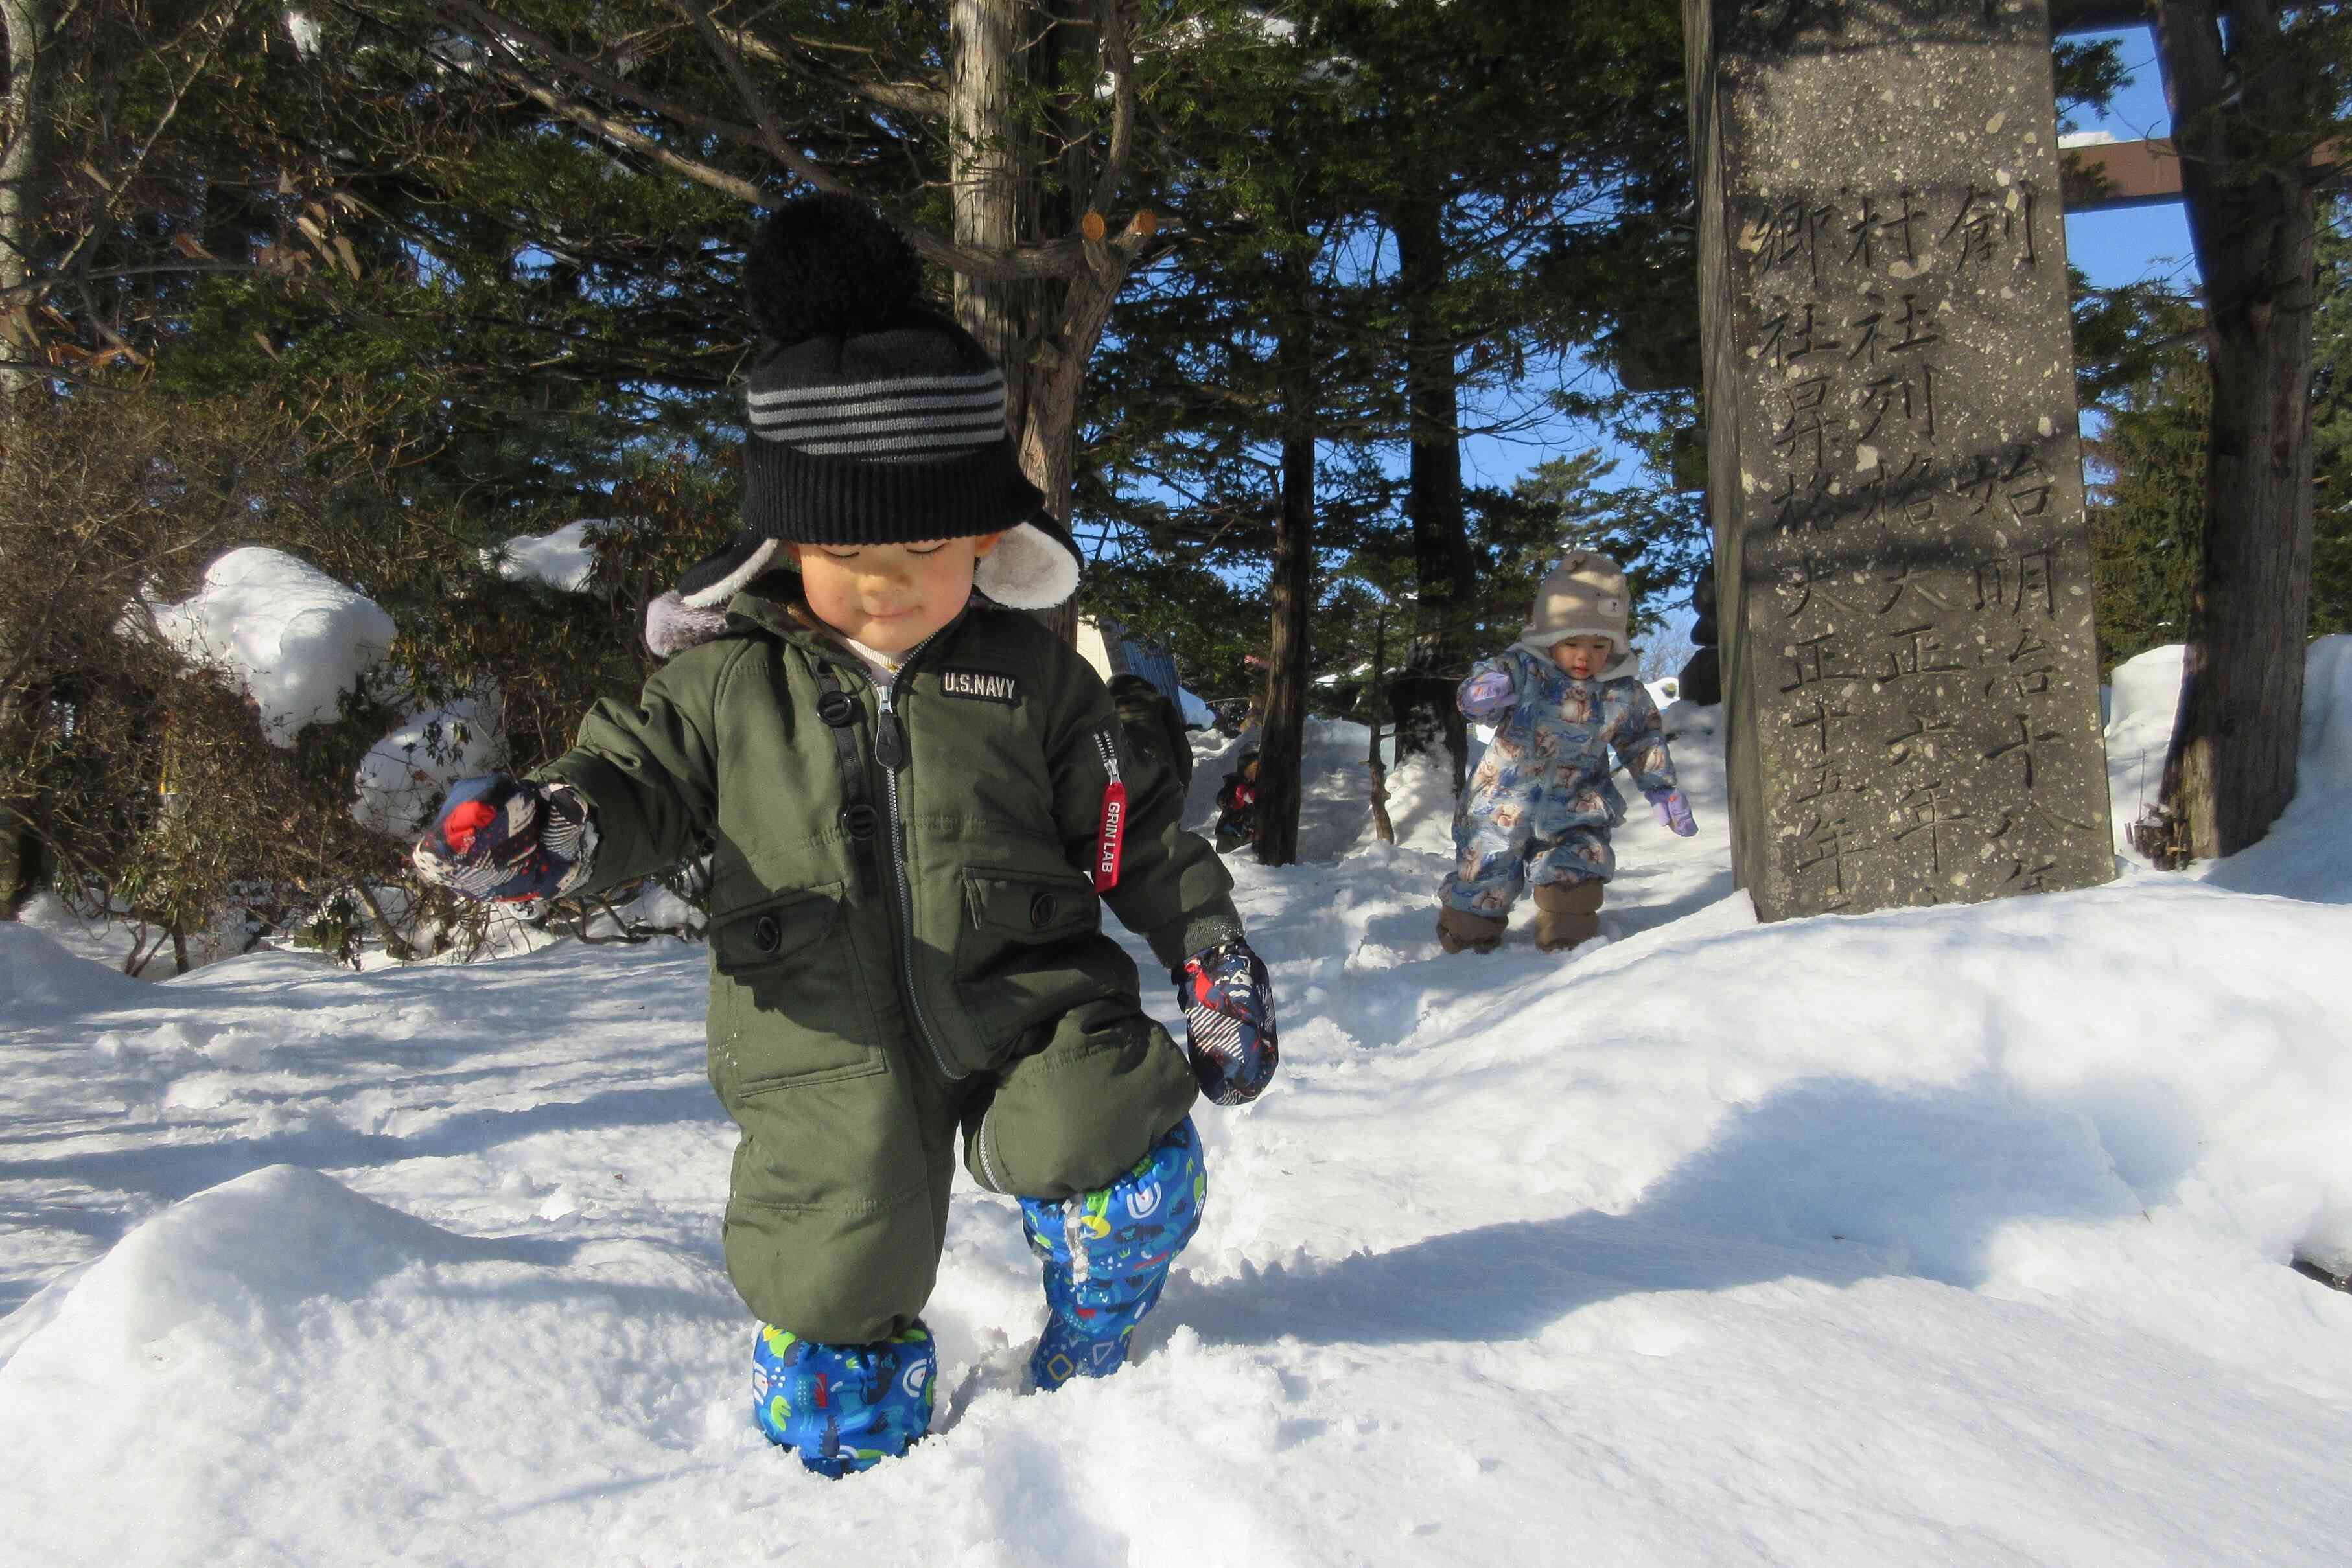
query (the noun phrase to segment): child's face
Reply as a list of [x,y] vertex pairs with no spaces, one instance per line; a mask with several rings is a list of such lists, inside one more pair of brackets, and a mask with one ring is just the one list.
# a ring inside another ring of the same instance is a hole
[[1254,759],[1244,765],[1242,770],[1243,777],[1245,781],[1255,782],[1258,777],[1260,765],[1259,760]]
[[824,624],[883,653],[901,653],[912,649],[956,617],[971,597],[976,561],[994,549],[1001,534],[897,544],[848,546],[792,545],[808,607]]
[[1574,679],[1591,679],[1608,666],[1615,644],[1608,638],[1580,636],[1564,639],[1553,644],[1549,651],[1552,661],[1562,671]]

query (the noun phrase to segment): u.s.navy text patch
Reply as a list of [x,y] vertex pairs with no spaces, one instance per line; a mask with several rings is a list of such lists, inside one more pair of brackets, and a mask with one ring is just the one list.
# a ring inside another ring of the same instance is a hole
[[1009,674],[969,668],[946,667],[940,672],[940,691],[946,695],[996,702],[1010,706],[1017,706],[1021,698],[1016,677]]

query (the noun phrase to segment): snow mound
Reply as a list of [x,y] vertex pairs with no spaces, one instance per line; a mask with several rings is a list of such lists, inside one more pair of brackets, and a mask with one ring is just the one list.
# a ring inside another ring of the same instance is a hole
[[260,709],[264,731],[275,745],[291,747],[296,732],[308,724],[335,716],[341,697],[387,654],[396,633],[394,622],[375,602],[295,557],[261,546],[229,550],[209,568],[199,591],[184,602],[152,606],[154,621],[165,642],[191,662],[225,671],[235,678]]
[[[2261,841],[2224,861],[2199,862],[2185,873],[2221,887],[2331,904],[2352,903],[2352,839],[2340,827],[2352,814],[2352,634],[2316,638],[2308,647],[2296,797]],[[2148,651],[2115,668],[2106,737],[2113,813],[2119,853],[2144,865],[2127,843],[2128,827],[2158,798],[2165,758],[2177,714],[2184,650],[2178,643]]]
[[2303,788],[2337,789],[2352,786],[2352,634],[2336,634],[2316,639],[2308,647],[2299,781]]
[[[31,1321],[0,1371],[0,1454],[12,1478],[0,1514],[13,1562],[198,1563],[254,1552],[256,1561],[485,1561],[464,1543],[480,1517],[535,1495],[594,1479],[564,1457],[581,1425],[635,1427],[635,1469],[658,1469],[665,1447],[704,1433],[719,1367],[667,1353],[671,1343],[718,1348],[709,1324],[730,1306],[715,1270],[700,1269],[666,1288],[615,1290],[566,1269],[583,1244],[552,1238],[467,1239],[369,1199],[315,1170],[278,1164],[201,1191],[133,1228],[91,1266],[57,1281],[7,1322]],[[411,1520],[398,1545],[353,1525],[382,1510]],[[79,1500],[69,1511],[37,1505],[56,1488]],[[530,1410],[542,1418],[481,1442]]]
[[0,1027],[55,1020],[111,1007],[148,1005],[153,995],[142,983],[75,955],[49,936],[22,922],[0,922],[0,998],[5,998],[5,1016],[0,1016]]
[[2166,753],[2177,716],[2184,653],[2181,644],[2173,644],[2148,650],[2115,668],[2112,676],[2105,737],[2116,848],[2128,851],[2128,828],[2158,797]]
[[606,526],[607,519],[584,517],[542,535],[525,535],[508,538],[497,549],[483,552],[485,566],[493,566],[501,577],[510,581],[536,581],[562,592],[576,592],[586,589],[595,563],[595,549],[587,536],[590,529]]
[[184,1354],[222,1350],[249,1359],[266,1340],[292,1333],[310,1299],[357,1300],[385,1277],[424,1263],[457,1260],[484,1247],[360,1197],[319,1172],[283,1165],[266,1167],[197,1194],[129,1232],[105,1257],[68,1283],[63,1300],[41,1306],[46,1321],[0,1369],[0,1385],[43,1381],[114,1385],[137,1383],[149,1367]]

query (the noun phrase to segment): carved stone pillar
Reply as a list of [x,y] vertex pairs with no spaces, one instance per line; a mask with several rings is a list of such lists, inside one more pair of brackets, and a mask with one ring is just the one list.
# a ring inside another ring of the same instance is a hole
[[2097,703],[2089,549],[2080,469],[2046,8],[2041,0],[1685,0],[1698,182],[1706,396],[1736,873],[1765,919],[2086,886],[2114,874],[2105,759]]

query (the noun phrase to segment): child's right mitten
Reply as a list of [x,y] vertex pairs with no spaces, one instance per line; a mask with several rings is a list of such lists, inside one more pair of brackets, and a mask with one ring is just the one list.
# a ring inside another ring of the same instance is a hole
[[583,801],[572,789],[496,775],[461,780],[452,786],[439,816],[415,847],[412,859],[420,875],[474,901],[526,901],[562,896],[584,883],[593,857],[595,832]]
[[1483,718],[1500,712],[1515,705],[1517,698],[1510,674],[1507,670],[1490,667],[1478,670],[1463,682],[1457,693],[1458,707],[1467,717]]

